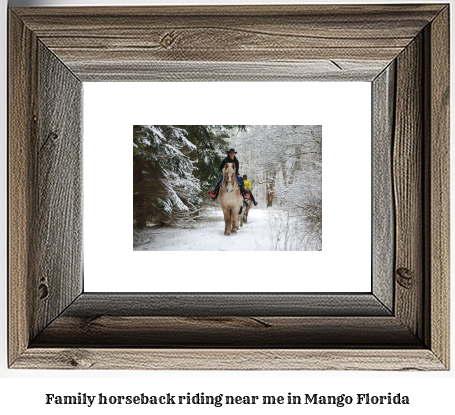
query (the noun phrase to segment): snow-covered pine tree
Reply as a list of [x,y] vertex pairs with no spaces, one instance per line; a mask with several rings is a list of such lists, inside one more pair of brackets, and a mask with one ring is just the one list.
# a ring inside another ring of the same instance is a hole
[[167,224],[174,222],[183,218],[188,219],[197,212],[200,197],[199,192],[199,181],[193,176],[194,167],[192,161],[185,153],[194,149],[195,145],[188,140],[186,131],[174,126],[142,125],[133,127],[133,152],[134,178],[133,191],[134,217],[137,227],[145,226],[144,219]]
[[222,160],[226,156],[223,150],[228,145],[226,140],[228,139],[232,129],[231,126],[201,125],[191,125],[187,126],[177,126],[187,131],[188,138],[195,146],[189,155],[193,161],[196,170],[195,175],[200,181],[202,193],[205,194],[210,190],[219,178],[219,166]]
[[228,145],[226,140],[233,130],[237,130],[243,126],[203,125],[134,125],[133,130],[133,166],[134,172],[133,183],[133,225],[139,228],[146,226],[147,221],[166,225],[173,224],[184,227],[191,226],[200,216],[205,193],[212,187],[219,177],[219,167]]

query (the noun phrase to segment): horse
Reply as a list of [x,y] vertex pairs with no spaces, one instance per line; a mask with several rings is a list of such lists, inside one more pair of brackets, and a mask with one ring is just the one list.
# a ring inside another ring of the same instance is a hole
[[235,176],[236,169],[234,163],[226,163],[223,169],[223,181],[221,184],[219,198],[221,206],[223,211],[225,224],[225,230],[224,234],[229,236],[231,232],[236,233],[239,226],[238,215],[243,201],[243,197],[240,190],[240,186]]
[[241,211],[240,218],[240,227],[244,226],[243,225],[243,223],[247,223],[248,215],[250,209],[253,204],[252,200],[251,199],[243,202],[242,213]]

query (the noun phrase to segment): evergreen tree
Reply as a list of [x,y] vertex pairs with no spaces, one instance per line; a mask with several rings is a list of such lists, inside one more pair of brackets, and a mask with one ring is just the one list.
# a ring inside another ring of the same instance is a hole
[[227,138],[239,130],[243,130],[245,126],[197,125],[134,125],[133,130],[133,223],[137,228],[145,227],[148,220],[161,224],[178,224],[182,226],[189,226],[200,217],[204,196],[219,178],[219,166],[228,147]]

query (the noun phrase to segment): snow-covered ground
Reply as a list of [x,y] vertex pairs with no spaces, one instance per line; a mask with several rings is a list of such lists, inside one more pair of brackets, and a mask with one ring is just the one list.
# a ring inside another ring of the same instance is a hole
[[223,214],[220,207],[215,210],[210,210],[207,220],[200,223],[194,229],[166,228],[151,228],[143,231],[138,235],[140,239],[136,243],[144,242],[143,244],[135,246],[133,250],[140,251],[154,250],[165,251],[180,251],[184,250],[203,251],[224,251],[269,250],[262,245],[269,239],[269,234],[268,230],[269,222],[269,215],[267,211],[263,209],[251,209],[249,215],[248,222],[238,229],[238,233],[233,233],[229,236],[224,235],[224,223]]
[[135,232],[133,248],[136,251],[256,251],[283,250],[318,250],[318,248],[313,248],[306,243],[304,232],[294,223],[286,219],[286,214],[278,210],[252,208],[249,213],[248,222],[238,229],[238,233],[233,233],[229,236],[224,235],[224,221],[222,212],[220,207],[208,210],[205,216],[206,219],[190,229],[185,229],[169,227],[154,227]]

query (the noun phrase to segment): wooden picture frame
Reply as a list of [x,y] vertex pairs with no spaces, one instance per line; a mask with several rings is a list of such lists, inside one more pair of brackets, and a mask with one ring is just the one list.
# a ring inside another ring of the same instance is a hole
[[[402,5],[333,5],[259,6],[12,8],[9,15],[9,367],[63,369],[212,369],[449,370],[449,4]],[[119,294],[85,293],[83,287],[82,202],[82,81],[294,81],[335,80],[371,82],[373,103],[372,292],[351,294],[273,294],[235,293]]]

